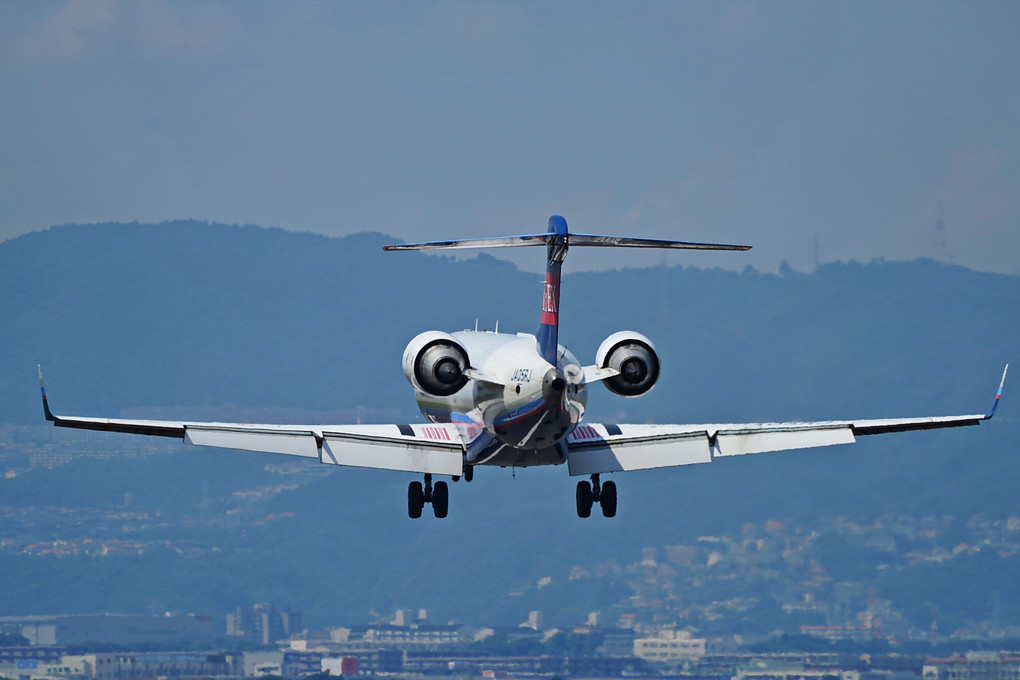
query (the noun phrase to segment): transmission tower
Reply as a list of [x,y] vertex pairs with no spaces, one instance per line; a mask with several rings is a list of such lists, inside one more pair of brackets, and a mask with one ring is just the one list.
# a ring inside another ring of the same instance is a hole
[[942,201],[940,199],[937,206],[937,212],[935,226],[935,236],[934,245],[935,257],[937,261],[943,262],[947,262],[946,247],[946,230],[944,208]]

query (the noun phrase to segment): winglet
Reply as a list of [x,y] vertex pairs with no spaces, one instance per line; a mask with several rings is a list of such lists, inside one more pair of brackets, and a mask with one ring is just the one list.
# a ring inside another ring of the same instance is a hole
[[47,421],[55,422],[57,419],[52,413],[48,405],[43,379],[41,364],[37,365],[44,412],[45,417]]
[[993,407],[989,413],[983,419],[990,419],[994,416],[1000,400],[1005,380],[1009,365],[1006,363],[993,405]]

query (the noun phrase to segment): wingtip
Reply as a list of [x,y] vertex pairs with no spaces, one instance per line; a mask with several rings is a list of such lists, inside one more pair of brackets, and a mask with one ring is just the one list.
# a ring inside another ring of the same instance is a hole
[[1009,365],[1008,362],[1005,366],[995,398],[992,409],[985,417],[986,420],[991,419],[994,415],[998,406],[1004,386],[1005,379],[1008,372]]
[[44,410],[44,415],[46,420],[54,423],[57,419],[52,413],[49,407],[44,385],[42,369],[41,368],[41,364],[37,364],[38,375],[39,379],[42,402]]

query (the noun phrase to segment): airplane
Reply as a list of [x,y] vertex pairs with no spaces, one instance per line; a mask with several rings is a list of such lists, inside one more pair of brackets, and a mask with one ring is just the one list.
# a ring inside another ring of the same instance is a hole
[[751,246],[702,243],[571,233],[563,216],[553,215],[543,233],[383,246],[388,251],[535,246],[546,247],[547,259],[540,320],[537,334],[466,330],[458,332],[426,331],[413,338],[403,351],[402,365],[426,424],[286,425],[112,419],[54,415],[49,408],[40,365],[39,376],[45,418],[55,426],[178,438],[187,444],[298,456],[328,464],[409,472],[424,476],[408,485],[407,504],[409,518],[420,518],[427,503],[437,519],[448,516],[449,486],[434,475],[471,482],[475,466],[522,467],[566,464],[570,475],[588,477],[577,482],[575,496],[577,516],[587,519],[597,503],[604,517],[616,516],[618,501],[616,483],[601,476],[617,472],[708,463],[723,457],[854,443],[859,436],[974,425],[995,416],[1008,368],[1006,364],[991,411],[987,414],[893,419],[808,422],[716,424],[628,424],[583,422],[589,385],[600,382],[614,394],[631,399],[652,390],[660,375],[660,360],[653,341],[637,331],[624,330],[609,335],[597,349],[594,364],[584,365],[558,341],[561,268],[570,247],[621,247],[745,251]]

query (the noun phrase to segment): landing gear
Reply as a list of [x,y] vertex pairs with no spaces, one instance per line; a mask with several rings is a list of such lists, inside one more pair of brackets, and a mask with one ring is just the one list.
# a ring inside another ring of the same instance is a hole
[[433,507],[433,511],[436,518],[443,518],[447,517],[448,511],[448,504],[449,496],[447,482],[440,481],[435,484],[432,495],[431,503]]
[[426,498],[423,489],[422,483],[416,481],[411,483],[408,488],[408,513],[410,518],[416,519],[421,517]]
[[577,513],[579,517],[584,518],[590,517],[593,503],[593,493],[591,483],[584,481],[578,481],[576,491],[576,503]]
[[601,484],[598,474],[593,474],[590,482],[582,481],[578,482],[576,490],[576,506],[578,516],[582,518],[590,517],[593,504],[599,502],[604,517],[615,517],[617,508],[617,491],[615,483],[611,481]]
[[599,497],[599,501],[603,516],[609,518],[615,516],[617,507],[617,492],[615,482],[611,481],[606,481],[602,486]]
[[424,487],[422,482],[410,482],[408,489],[408,514],[410,518],[416,519],[422,516],[424,506],[427,502],[432,505],[435,518],[447,518],[449,502],[449,492],[447,483],[443,481],[436,482],[433,487],[431,474],[425,474]]
[[463,476],[465,481],[469,483],[473,480],[473,467],[475,466],[469,465],[465,465],[464,472]]

